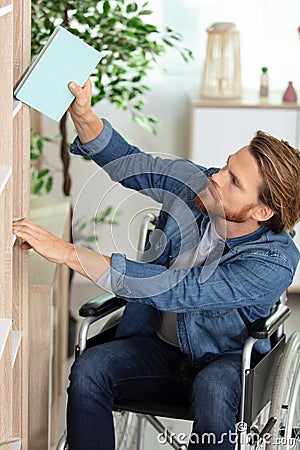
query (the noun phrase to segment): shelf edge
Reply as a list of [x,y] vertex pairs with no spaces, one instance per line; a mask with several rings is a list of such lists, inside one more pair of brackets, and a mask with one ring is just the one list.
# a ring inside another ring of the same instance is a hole
[[22,102],[18,100],[14,99],[13,100],[13,117],[15,117],[19,110],[20,111],[22,107]]
[[13,332],[12,330],[12,367],[13,369],[14,365],[18,351],[21,342],[22,332],[18,330],[14,330]]
[[9,5],[6,5],[2,7],[0,7],[0,17],[5,15],[13,11],[13,5],[11,4],[7,4]]
[[0,318],[0,362],[1,360],[6,343],[12,323],[12,319],[6,319],[2,318],[1,320]]
[[0,194],[1,194],[5,187],[12,174],[12,167],[10,166],[0,166]]

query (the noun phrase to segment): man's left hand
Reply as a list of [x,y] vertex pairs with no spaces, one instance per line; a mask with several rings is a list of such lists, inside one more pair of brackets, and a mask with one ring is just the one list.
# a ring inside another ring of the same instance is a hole
[[24,241],[20,246],[24,251],[33,248],[38,253],[49,261],[55,263],[62,264],[66,262],[69,254],[73,247],[73,245],[57,237],[46,230],[42,227],[34,223],[28,219],[24,218],[13,222],[13,234]]

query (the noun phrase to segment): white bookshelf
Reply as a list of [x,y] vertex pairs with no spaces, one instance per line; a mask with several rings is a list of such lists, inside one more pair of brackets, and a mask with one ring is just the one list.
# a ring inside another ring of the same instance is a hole
[[8,181],[11,176],[12,172],[12,167],[10,166],[0,166],[0,194],[1,194],[5,187]]
[[9,333],[12,323],[12,319],[7,319],[1,318],[0,321],[0,362],[2,357],[2,356],[6,343]]
[[0,7],[0,17],[5,15],[11,12],[12,12],[13,8],[12,4],[10,4]]
[[22,439],[22,450],[28,450],[28,367],[29,363],[28,334],[28,255],[17,245],[10,247],[14,242],[11,225],[14,217],[27,217],[29,213],[29,191],[30,126],[29,109],[24,107],[12,95],[14,87],[30,63],[30,0],[0,0],[0,160],[0,209],[1,213],[0,228],[1,237],[0,246],[0,260],[2,269],[0,275],[0,411],[5,412],[1,414],[0,427],[0,448],[14,450],[20,449]]
[[16,99],[13,99],[13,117],[15,117],[19,110],[20,111],[22,107],[22,102]]
[[12,333],[12,367],[14,366],[15,360],[17,355],[21,340],[22,333],[18,330],[14,330]]

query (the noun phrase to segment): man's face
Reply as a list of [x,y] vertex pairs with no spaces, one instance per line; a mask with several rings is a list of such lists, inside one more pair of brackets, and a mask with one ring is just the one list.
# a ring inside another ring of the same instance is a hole
[[201,192],[197,196],[196,202],[200,208],[206,210],[211,214],[218,217],[225,217],[226,221],[239,223],[243,223],[252,218],[253,213],[258,206],[258,189],[262,181],[257,162],[250,152],[247,145],[229,157],[225,166],[217,173],[212,176],[209,180],[208,186]]

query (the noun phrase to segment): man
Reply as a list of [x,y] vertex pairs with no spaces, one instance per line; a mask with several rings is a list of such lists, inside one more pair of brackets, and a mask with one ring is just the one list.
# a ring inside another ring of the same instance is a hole
[[[69,110],[79,135],[71,146],[72,153],[89,156],[109,173],[111,178],[160,202],[163,206],[142,263],[131,261],[121,254],[106,256],[66,243],[26,219],[15,222],[14,233],[24,241],[23,249],[33,248],[52,262],[65,264],[126,300],[127,304],[115,341],[88,350],[74,363],[70,377],[68,412],[68,439],[71,450],[111,450],[115,447],[112,410],[114,400],[125,399],[158,398],[167,402],[172,396],[189,395],[194,436],[199,437],[190,442],[189,449],[235,449],[232,440],[240,398],[241,350],[247,336],[247,325],[259,318],[267,316],[271,308],[292,281],[300,255],[288,232],[300,219],[299,152],[287,143],[261,132],[247,145],[231,155],[222,169],[205,169],[183,159],[175,160],[155,158],[130,145],[104,120],[99,119],[90,109],[91,85],[90,80],[82,88],[71,82],[70,87],[76,98]],[[269,344],[265,340],[255,349],[259,353],[266,352]],[[215,440],[204,440],[208,433],[213,433]]]

